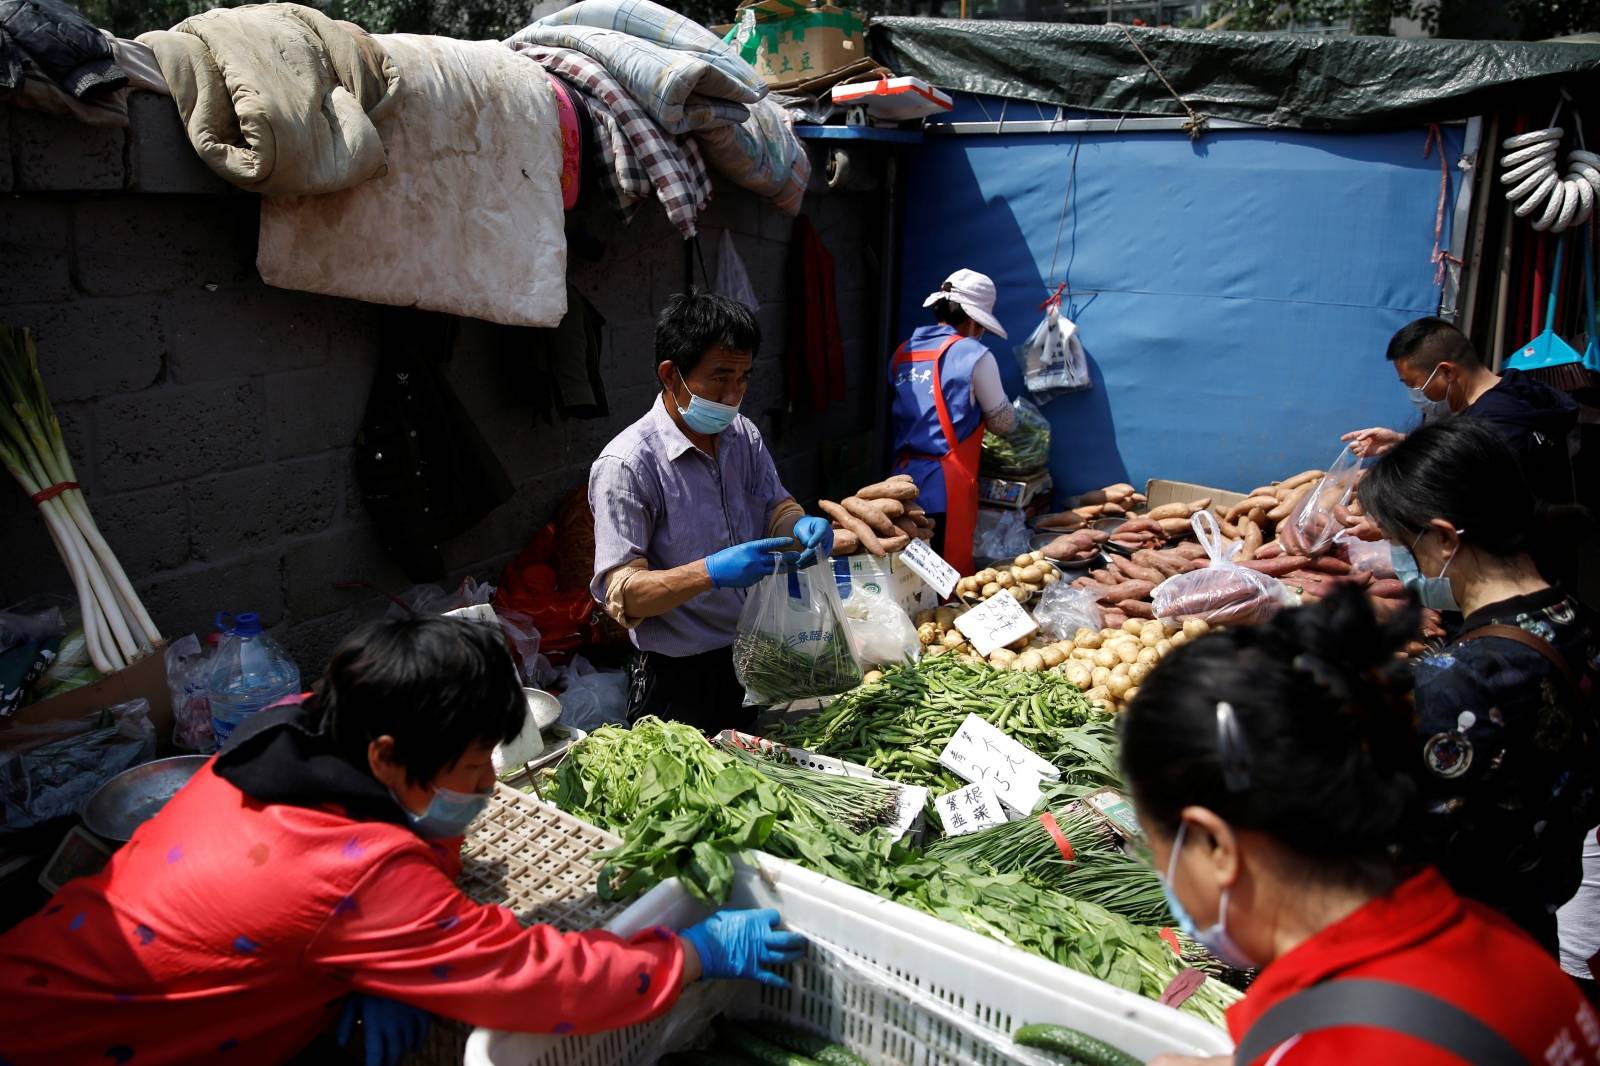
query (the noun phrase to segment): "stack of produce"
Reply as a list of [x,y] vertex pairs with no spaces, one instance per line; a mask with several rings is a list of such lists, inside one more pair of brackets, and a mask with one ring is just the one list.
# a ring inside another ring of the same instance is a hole
[[1060,572],[1046,559],[1046,554],[1043,550],[1019,555],[1009,564],[986,568],[959,580],[954,592],[963,601],[978,602],[1003,593],[1011,595],[1020,603],[1026,604],[1046,586],[1060,580]]
[[1068,511],[1044,516],[1033,523],[1037,528],[1066,532],[1077,529],[1096,519],[1122,517],[1134,512],[1145,505],[1147,501],[1145,494],[1136,491],[1133,486],[1125,483],[1120,483],[1084,493],[1072,500]]
[[851,556],[864,551],[878,557],[904,549],[912,538],[931,540],[934,530],[933,521],[917,503],[919,489],[910,475],[901,474],[865,487],[841,502],[819,500],[819,507],[832,523],[834,531],[833,556]]

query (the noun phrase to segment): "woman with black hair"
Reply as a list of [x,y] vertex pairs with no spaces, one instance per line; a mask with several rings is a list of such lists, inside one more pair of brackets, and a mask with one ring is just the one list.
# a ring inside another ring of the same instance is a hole
[[522,926],[508,908],[476,904],[457,889],[461,839],[496,785],[491,751],[516,737],[527,718],[524,696],[498,628],[444,617],[378,623],[347,637],[304,704],[261,712],[93,877],[69,881],[42,912],[0,937],[0,1060],[9,1064],[285,1062],[326,1028],[344,1000],[364,1014],[368,1065],[392,1061],[425,1031],[425,1011],[497,1030],[585,1034],[642,1022],[670,1008],[685,985],[702,977],[743,977],[783,985],[771,968],[799,956],[804,943],[796,934],[775,931],[776,911],[725,911],[679,934],[658,927],[627,941],[603,931],[564,934],[546,925]]
[[1600,724],[1595,720],[1594,691],[1600,676],[1600,650],[1594,618],[1580,603],[1542,578],[1534,555],[1571,550],[1586,519],[1573,505],[1549,507],[1536,503],[1509,448],[1493,430],[1472,419],[1456,418],[1420,427],[1382,456],[1363,478],[1357,491],[1366,513],[1395,546],[1397,572],[1413,567],[1422,605],[1465,615],[1456,639],[1414,664],[1417,768],[1426,802],[1421,837],[1456,890],[1502,911],[1556,953],[1556,911],[1579,887],[1583,836],[1600,818]]
[[[1121,721],[1121,759],[1140,819],[1178,926],[1230,966],[1263,968],[1227,1019],[1238,1053],[1212,1064],[1307,1066],[1406,1063],[1411,1066],[1513,1062],[1600,1063],[1600,1020],[1560,970],[1524,933],[1491,909],[1462,899],[1433,867],[1408,865],[1403,847],[1415,792],[1405,665],[1394,656],[1418,623],[1415,608],[1380,622],[1358,592],[1345,591],[1316,606],[1282,612],[1265,625],[1221,630],[1176,649],[1148,676]],[[1175,1066],[1197,1060],[1165,1055],[1151,1065]]]

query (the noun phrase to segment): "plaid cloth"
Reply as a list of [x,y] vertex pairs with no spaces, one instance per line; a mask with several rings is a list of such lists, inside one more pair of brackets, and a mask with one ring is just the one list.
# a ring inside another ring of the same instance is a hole
[[[514,49],[562,77],[584,96],[599,126],[597,139],[603,160],[610,155],[606,169],[608,190],[617,204],[625,208],[652,186],[668,215],[686,239],[695,235],[698,213],[710,199],[711,179],[698,146],[690,139],[672,137],[652,121],[603,66],[585,54],[568,49],[519,44]],[[607,135],[613,129],[621,131],[621,139]]]
[[742,122],[749,116],[746,106],[766,96],[765,82],[743,58],[704,27],[649,0],[583,0],[521,30],[504,42],[513,47],[523,44],[578,50],[600,63],[667,133],[678,134]]

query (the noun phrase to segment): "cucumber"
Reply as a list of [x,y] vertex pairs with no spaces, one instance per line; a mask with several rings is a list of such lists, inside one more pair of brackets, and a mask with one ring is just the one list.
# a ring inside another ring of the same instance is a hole
[[1060,1053],[1087,1066],[1142,1066],[1140,1060],[1101,1040],[1067,1027],[1047,1024],[1022,1025],[1013,1035],[1012,1040],[1019,1045]]
[[717,1027],[718,1039],[717,1048],[733,1052],[765,1066],[823,1066],[817,1060],[788,1050],[745,1031],[734,1024],[722,1024]]
[[761,1037],[786,1049],[812,1058],[826,1066],[868,1066],[866,1061],[825,1036],[787,1024],[765,1021],[761,1026]]

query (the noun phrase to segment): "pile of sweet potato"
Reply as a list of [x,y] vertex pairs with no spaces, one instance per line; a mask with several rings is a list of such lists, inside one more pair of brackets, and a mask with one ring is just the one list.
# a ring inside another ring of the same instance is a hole
[[864,551],[877,557],[904,549],[913,537],[931,541],[935,523],[917,503],[919,489],[910,475],[901,474],[867,486],[840,502],[821,500],[818,505],[832,523],[834,531],[833,556],[850,556]]

